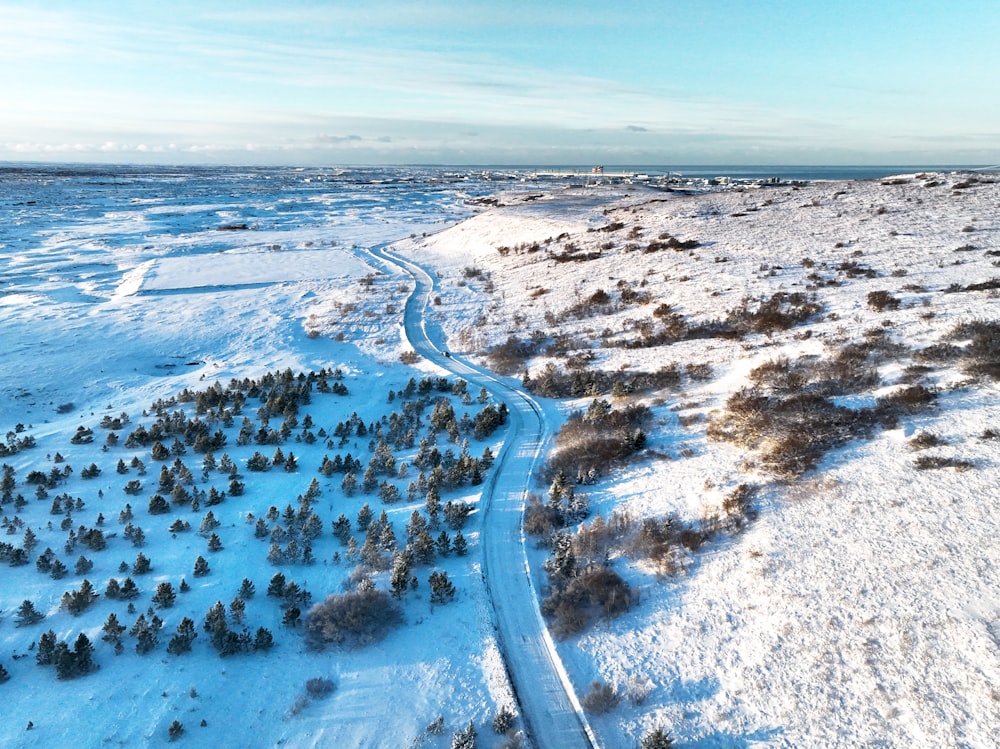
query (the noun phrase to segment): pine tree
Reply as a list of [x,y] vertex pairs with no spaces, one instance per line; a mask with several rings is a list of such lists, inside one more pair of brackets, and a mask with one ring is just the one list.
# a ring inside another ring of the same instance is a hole
[[93,646],[86,634],[81,632],[78,636],[74,645],[75,667],[76,675],[81,675],[89,673],[96,670],[97,666],[93,659]]
[[145,555],[140,552],[137,556],[132,568],[132,573],[135,575],[140,575],[145,574],[151,571],[151,564],[149,559]]
[[43,620],[46,616],[36,609],[32,601],[25,599],[17,610],[16,617],[16,626],[19,627],[32,625]]
[[442,530],[439,535],[435,544],[438,555],[445,557],[449,555],[451,550],[451,540],[449,535],[446,530]]
[[136,598],[141,594],[134,580],[130,577],[126,577],[121,587],[120,596],[123,600],[132,600]]
[[262,650],[266,651],[271,649],[273,646],[273,635],[267,628],[259,627],[256,632],[254,640],[253,648],[258,651]]
[[399,598],[406,592],[409,584],[410,572],[414,562],[414,554],[408,547],[403,550],[395,553],[394,557],[392,570],[390,576],[390,584],[392,593],[394,597]]
[[368,503],[365,503],[359,511],[357,518],[356,525],[359,532],[363,533],[367,532],[372,521],[373,515],[372,511]]
[[162,582],[158,584],[155,594],[152,596],[152,602],[161,608],[169,608],[173,606],[176,600],[176,593],[170,582]]
[[459,556],[463,556],[468,552],[467,542],[461,531],[457,531],[452,544],[453,551]]
[[342,513],[333,524],[333,532],[335,537],[339,540],[341,544],[346,545],[350,536],[351,527],[349,519]]
[[241,599],[246,600],[252,599],[255,594],[255,587],[252,581],[247,578],[243,578],[238,595]]
[[244,599],[237,596],[230,602],[230,615],[234,623],[241,624],[245,616],[246,606]]
[[495,733],[502,736],[512,729],[515,718],[515,712],[508,706],[504,705],[498,709],[494,717],[492,725]]
[[431,589],[431,603],[438,603],[443,604],[453,600],[456,592],[454,586],[448,578],[447,573],[443,571],[436,571],[431,573],[428,581]]
[[93,566],[93,562],[82,555],[80,555],[77,560],[75,566],[75,574],[80,575],[86,574],[92,570]]
[[10,678],[9,674],[5,667],[0,663],[0,684],[7,682]]
[[220,551],[224,548],[222,543],[220,539],[217,534],[213,532],[209,538],[208,543],[208,550],[211,552],[216,552]]
[[115,613],[111,612],[108,617],[102,628],[103,635],[100,639],[111,644],[116,644],[120,642],[121,636],[124,632],[126,628],[124,625],[120,624]]
[[36,657],[36,664],[43,666],[52,664],[57,639],[54,631],[51,629],[41,635],[38,642]]
[[674,741],[662,728],[658,727],[656,729],[646,734],[642,737],[640,745],[641,749],[672,749],[675,745]]
[[206,560],[200,554],[196,560],[193,571],[193,575],[196,577],[200,577],[207,576],[210,572],[210,568]]
[[183,724],[176,720],[174,720],[170,725],[168,729],[168,736],[170,741],[174,741],[182,736],[185,731]]
[[269,582],[266,595],[270,597],[283,598],[285,597],[286,581],[285,575],[279,572],[274,575]]
[[210,533],[220,526],[222,524],[216,518],[214,514],[211,510],[208,510],[203,518],[199,527],[199,533],[206,535]]
[[470,721],[466,728],[459,731],[453,734],[451,745],[451,749],[475,749],[477,734],[474,724]]

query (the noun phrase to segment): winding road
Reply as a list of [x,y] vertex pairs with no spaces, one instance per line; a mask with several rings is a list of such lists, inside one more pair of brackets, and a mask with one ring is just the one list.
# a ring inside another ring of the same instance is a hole
[[599,746],[543,620],[538,605],[539,598],[530,574],[521,520],[534,469],[551,437],[550,426],[539,404],[528,395],[491,374],[453,356],[445,356],[442,330],[428,321],[425,313],[435,284],[431,275],[418,265],[378,247],[367,251],[368,259],[410,274],[416,285],[406,302],[404,313],[404,333],[416,352],[471,384],[485,387],[497,400],[507,403],[509,414],[509,432],[483,490],[481,543],[483,552],[482,568],[487,591],[492,606],[494,627],[518,705],[521,719],[532,745],[541,749],[570,749]]

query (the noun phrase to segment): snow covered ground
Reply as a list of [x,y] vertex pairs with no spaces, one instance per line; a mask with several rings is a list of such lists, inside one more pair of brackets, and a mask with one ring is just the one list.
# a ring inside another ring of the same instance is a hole
[[[516,197],[413,248],[412,256],[442,269],[441,317],[458,351],[477,351],[515,336],[546,341],[524,365],[536,379],[546,366],[586,352],[591,369],[624,374],[678,364],[679,386],[637,395],[657,415],[647,456],[584,489],[594,510],[640,518],[673,514],[695,526],[718,514],[723,497],[741,482],[756,486],[756,517],[743,532],[717,534],[685,559],[686,573],[659,579],[648,562],[618,554],[612,566],[641,592],[641,603],[628,614],[561,643],[561,652],[581,693],[593,679],[613,685],[624,695],[637,681],[653,685],[641,705],[624,704],[594,721],[607,746],[631,746],[652,726],[665,726],[684,746],[996,746],[1000,738],[996,509],[998,477],[997,382],[961,372],[958,364],[914,355],[943,340],[966,344],[949,333],[958,323],[997,319],[997,290],[974,288],[999,277],[1000,187],[990,175],[926,174],[881,181],[738,190],[688,196],[626,188],[613,195],[574,190],[525,204]],[[817,468],[785,480],[744,462],[758,454],[708,437],[708,427],[723,417],[728,396],[746,385],[752,368],[780,357],[823,359],[881,329],[901,349],[876,365],[881,383],[845,400],[861,406],[917,380],[938,391],[937,406],[826,453]],[[822,312],[800,326],[733,339],[709,336],[635,348],[622,345],[664,325],[652,312],[669,303],[689,327],[724,318],[744,300],[797,291],[815,295]],[[974,468],[917,470],[913,438],[924,431],[941,438],[927,453],[970,462]],[[567,310],[600,289],[611,294],[610,309],[578,316]],[[875,310],[867,296],[882,289],[898,300],[898,309]],[[698,242],[691,250],[648,249],[669,237]],[[622,289],[649,294],[646,302],[621,302]],[[556,330],[567,335],[555,354],[544,353]]]
[[[226,448],[238,463],[248,491],[213,508],[224,550],[212,554],[197,530],[207,508],[149,515],[145,509],[161,467],[146,448],[103,447],[105,416],[131,415],[121,434],[154,420],[155,400],[275,370],[342,370],[350,396],[318,395],[306,410],[328,432],[355,411],[373,422],[401,407],[386,394],[438,370],[426,360],[404,367],[403,304],[413,282],[384,264],[363,264],[350,248],[396,241],[392,250],[437,271],[439,299],[431,308],[454,353],[475,358],[512,335],[539,343],[524,365],[533,377],[573,355],[590,358],[587,368],[623,375],[678,365],[678,384],[628,396],[653,410],[646,452],[581,490],[601,516],[676,517],[696,528],[713,519],[737,484],[753,485],[755,516],[742,531],[718,532],[683,557],[680,574],[662,575],[649,559],[614,548],[610,564],[639,594],[629,613],[556,642],[578,695],[602,680],[625,697],[616,709],[590,718],[602,747],[633,747],[652,727],[663,726],[684,746],[994,746],[1000,743],[1000,607],[995,501],[1000,453],[996,380],[963,372],[961,360],[916,355],[963,323],[996,319],[996,290],[970,288],[999,277],[1000,186],[989,175],[929,174],[881,181],[782,185],[687,195],[627,186],[501,194],[501,203],[439,232],[471,211],[457,194],[341,201],[334,188],[301,194],[211,191],[210,181],[174,198],[131,187],[63,221],[7,198],[0,306],[0,428],[35,437],[37,446],[7,457],[27,506],[2,505],[16,547],[30,526],[39,540],[26,566],[0,568],[0,663],[7,671],[0,739],[5,746],[162,745],[174,719],[184,724],[181,745],[448,747],[452,733],[474,721],[482,747],[501,743],[489,727],[496,709],[512,700],[479,572],[478,513],[465,528],[471,553],[419,568],[420,586],[404,598],[405,625],[369,647],[311,652],[264,589],[279,570],[320,598],[339,589],[351,570],[329,528],[340,512],[352,518],[371,495],[348,496],[317,471],[322,454],[350,451],[368,461],[368,439],[353,439],[340,450],[288,440],[300,471],[248,472],[244,463],[260,445],[236,446],[237,417]],[[855,409],[917,381],[937,391],[937,405],[824,452],[817,467],[796,477],[778,477],[760,466],[760,452],[709,437],[754,368],[780,356],[822,362],[877,328],[899,347],[876,362],[880,383],[840,397]],[[821,311],[787,330],[637,343],[667,324],[666,303],[690,331],[775,292],[815,294]],[[312,565],[271,565],[249,519],[296,502],[315,476],[322,486],[316,507],[325,524]],[[275,633],[274,650],[219,658],[201,622],[215,600],[228,605],[245,576],[257,584],[245,620]],[[192,585],[168,610],[157,650],[138,656],[128,635],[121,656],[101,639],[101,626],[112,611],[129,627],[148,607],[157,582]],[[60,609],[60,597],[88,577],[98,590],[140,551],[154,561],[133,614],[103,597],[78,618]],[[71,642],[82,630],[94,644],[97,672],[65,682],[34,662],[37,638],[49,628]],[[66,552],[67,531],[49,506],[62,491],[85,502],[67,528],[92,527],[103,511],[108,550]],[[128,498],[114,464],[137,454],[147,466],[144,494]],[[200,634],[190,655],[168,655],[165,646],[182,615],[193,618]],[[434,567],[446,570],[459,591],[454,603],[431,607],[426,576]],[[74,472],[39,500],[26,475],[67,464]],[[123,537],[117,514],[130,501],[147,540],[140,550]],[[49,545],[71,571],[59,581],[37,571],[34,560]],[[201,490],[227,487],[190,452],[183,456]],[[554,424],[591,397],[540,399]],[[47,617],[31,626],[15,627],[17,607],[30,598]],[[398,538],[418,501],[385,506]],[[922,455],[968,461],[972,468],[916,469]],[[331,678],[337,689],[326,699],[305,699],[306,681]],[[873,309],[868,294],[887,291],[899,308]],[[544,548],[530,550],[534,580],[542,587]],[[70,443],[78,426],[94,428],[93,444]],[[500,432],[491,441],[470,440],[473,454],[499,447]],[[917,451],[912,439],[929,431],[940,444]],[[600,289],[612,300],[598,311],[584,306]],[[191,576],[199,553],[212,565],[208,577]],[[95,562],[92,572],[73,574],[81,552]],[[441,497],[477,502],[474,486]],[[481,408],[452,395],[457,415]],[[168,525],[187,518],[193,531],[171,534]],[[440,714],[446,721],[441,736],[424,730]],[[94,479],[79,476],[92,461],[104,470]],[[660,248],[671,238],[698,245]]]

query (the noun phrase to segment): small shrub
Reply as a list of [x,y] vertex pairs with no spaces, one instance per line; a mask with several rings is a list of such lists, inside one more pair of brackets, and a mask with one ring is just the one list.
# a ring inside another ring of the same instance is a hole
[[974,463],[967,460],[950,457],[921,455],[914,462],[914,467],[919,470],[925,470],[947,468],[954,468],[959,471],[963,471],[971,469],[975,467]]
[[305,684],[305,691],[308,696],[313,699],[323,699],[334,693],[336,686],[332,680],[320,677],[315,677],[307,680]]
[[909,447],[914,450],[921,450],[942,445],[947,444],[940,436],[930,432],[920,432],[908,441]]
[[620,702],[620,698],[615,689],[606,683],[595,681],[590,684],[590,691],[581,699],[581,703],[584,709],[593,714],[598,715],[604,714],[617,707]]
[[877,312],[897,310],[900,305],[900,300],[892,296],[888,291],[882,290],[868,292],[867,299],[867,303],[868,307]]
[[353,591],[338,595],[331,595],[324,601],[313,606],[307,614],[305,625],[306,635],[310,645],[317,648],[330,644],[341,646],[363,646],[382,639],[402,621],[402,611],[390,594],[381,590],[372,589]]

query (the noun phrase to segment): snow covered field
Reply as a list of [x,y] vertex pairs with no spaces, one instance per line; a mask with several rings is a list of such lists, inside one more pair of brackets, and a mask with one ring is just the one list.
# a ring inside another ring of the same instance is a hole
[[[995,503],[999,455],[996,365],[969,368],[970,322],[997,320],[1000,187],[989,175],[944,174],[681,194],[628,186],[501,193],[500,205],[474,212],[463,200],[489,185],[343,192],[298,178],[272,191],[257,173],[218,188],[218,174],[177,192],[140,181],[105,190],[90,203],[82,186],[54,179],[31,206],[14,189],[4,196],[0,315],[6,354],[0,361],[0,427],[38,443],[0,461],[13,467],[16,485],[2,509],[11,547],[22,547],[27,527],[38,537],[25,566],[0,567],[0,664],[8,671],[0,739],[7,746],[162,745],[174,720],[185,725],[178,743],[225,746],[450,746],[451,734],[473,721],[482,747],[502,744],[490,727],[496,710],[512,700],[480,573],[478,512],[463,530],[470,550],[418,568],[419,586],[403,597],[404,625],[369,647],[312,652],[265,589],[277,570],[311,592],[314,602],[341,590],[352,569],[330,526],[340,512],[353,520],[364,501],[382,510],[377,494],[344,496],[339,479],[318,473],[322,454],[349,451],[368,463],[370,434],[337,446],[302,441],[298,425],[280,448],[298,457],[298,471],[249,472],[246,462],[261,444],[236,445],[242,415],[226,433],[246,491],[210,508],[178,504],[162,516],[146,512],[161,470],[178,456],[195,474],[189,490],[227,489],[229,476],[203,470],[193,449],[163,461],[120,443],[137,425],[155,422],[154,401],[275,370],[341,372],[350,395],[319,394],[300,411],[329,433],[355,411],[372,424],[402,407],[386,393],[441,372],[426,361],[404,366],[403,305],[413,284],[407,276],[358,250],[397,240],[391,250],[437,273],[430,325],[444,330],[451,352],[494,366],[482,353],[514,337],[531,346],[507,381],[556,375],[568,366],[622,380],[677,365],[672,384],[540,399],[553,426],[597,397],[651,408],[647,448],[579,490],[604,519],[674,518],[701,534],[699,543],[671,549],[669,568],[623,541],[610,547],[609,562],[636,594],[629,612],[556,642],[578,696],[599,680],[623,696],[617,708],[589,717],[602,747],[634,747],[651,728],[662,726],[683,746],[994,746],[1000,743],[1000,605]],[[867,340],[866,383],[831,396],[836,404],[859,411],[915,383],[934,393],[933,407],[909,411],[822,449],[808,471],[776,471],[767,446],[722,440],[732,395],[752,382],[774,383],[754,368],[781,358],[811,368]],[[324,522],[311,565],[268,563],[269,541],[254,537],[256,518],[296,502],[315,477],[321,487],[314,509]],[[201,623],[216,600],[228,607],[246,576],[258,591],[246,604],[246,625],[274,632],[273,650],[219,657]],[[100,637],[109,612],[130,628],[162,581],[178,587],[182,576],[191,587],[172,608],[153,609],[165,621],[156,650],[141,656],[126,633],[122,655]],[[98,592],[141,552],[154,562],[133,612],[103,596],[78,617],[60,608],[61,596],[90,578]],[[68,681],[35,664],[38,638],[50,628],[71,646],[81,631],[94,643],[97,671]],[[817,308],[786,327],[755,328],[760,301],[797,293]],[[398,537],[423,499],[406,500],[407,477],[388,477],[404,498],[384,507]],[[107,550],[66,549],[69,529],[93,528],[103,512]],[[188,655],[165,652],[182,616],[193,618],[200,634]],[[431,606],[427,575],[444,569],[458,590],[454,603]],[[122,493],[138,469],[119,475],[114,465],[137,455],[146,466],[141,495]],[[124,537],[118,514],[129,501],[146,540],[139,549]],[[60,580],[38,571],[35,560],[48,545],[70,570]],[[38,499],[29,472],[74,469]],[[212,553],[197,531],[211,508],[225,549]],[[725,501],[741,483],[753,487],[752,505],[736,518]],[[544,591],[546,548],[530,548],[534,581]],[[29,598],[46,618],[16,627],[18,606]],[[103,417],[131,416],[106,451]],[[482,409],[471,387],[471,403],[447,390],[457,416]],[[478,502],[476,485],[442,492],[442,500]],[[335,682],[330,696],[303,698],[313,677]],[[51,514],[52,499],[66,491],[84,507]],[[469,439],[471,455],[501,448],[501,432],[486,440]],[[80,426],[94,429],[93,443],[69,442]],[[198,554],[212,566],[205,578],[191,574]],[[439,736],[425,730],[440,714],[446,727]],[[91,571],[74,573],[80,554],[94,563]],[[80,474],[92,461],[103,470],[93,479]],[[168,531],[177,518],[191,523],[189,532]],[[396,458],[412,463],[416,449],[406,448]],[[437,445],[460,450],[441,433]]]
[[[525,204],[516,197],[413,248],[412,256],[443,270],[442,319],[457,351],[495,347],[511,335],[544,341],[523,364],[537,383],[549,361],[559,365],[586,352],[589,369],[627,375],[676,363],[681,374],[675,387],[635,395],[654,410],[649,456],[582,490],[605,518],[616,512],[637,518],[674,516],[697,527],[717,519],[724,497],[742,482],[755,487],[755,517],[742,532],[716,534],[680,562],[686,572],[658,579],[650,562],[614,552],[613,567],[641,592],[641,603],[626,615],[563,642],[560,649],[580,692],[595,678],[625,693],[636,681],[653,685],[641,706],[623,705],[594,721],[608,746],[632,746],[652,726],[665,725],[683,746],[996,746],[1000,736],[996,518],[998,386],[992,376],[972,376],[958,358],[935,358],[933,344],[968,345],[968,333],[952,333],[958,324],[997,319],[1000,188],[991,175],[929,174],[888,180],[740,190],[687,197],[630,189],[596,199],[593,191],[570,191]],[[891,352],[867,358],[880,380],[838,398],[858,409],[917,381],[938,393],[935,406],[824,452],[817,467],[793,478],[762,470],[761,452],[709,437],[734,392],[748,385],[752,368],[773,360],[828,361],[850,343],[887,339]],[[747,297],[760,301],[780,292],[814,295],[821,311],[799,325],[736,337],[689,333],[657,346],[654,336],[674,319],[653,311],[666,302],[689,330],[726,318]],[[959,466],[918,470],[917,460],[928,453]],[[869,294],[886,290],[896,302],[880,310],[871,306]],[[690,249],[657,248],[669,237],[698,243]],[[913,439],[924,432],[940,438],[924,452]],[[597,290],[609,291],[610,303],[594,301]],[[581,299],[601,309],[579,314]],[[566,334],[559,346],[550,346],[556,330]],[[626,302],[630,290],[649,298]],[[585,410],[591,397],[569,403]]]

